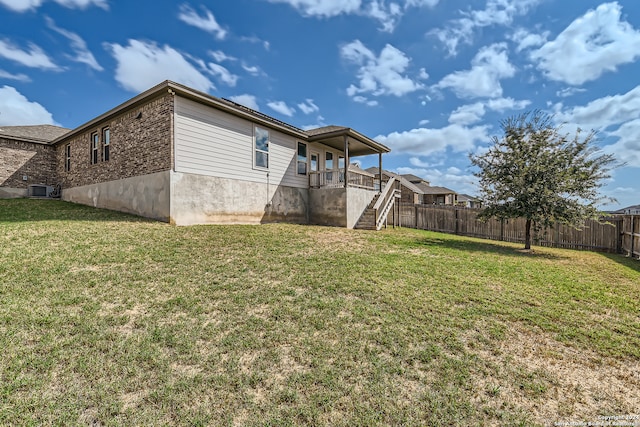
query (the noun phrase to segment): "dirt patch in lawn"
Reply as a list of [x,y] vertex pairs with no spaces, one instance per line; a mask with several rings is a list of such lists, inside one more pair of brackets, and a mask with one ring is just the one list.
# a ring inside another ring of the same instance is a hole
[[517,324],[508,325],[505,339],[500,341],[496,347],[478,346],[474,339],[469,351],[479,356],[491,371],[496,370],[499,374],[495,377],[491,375],[474,378],[475,385],[480,392],[477,399],[479,403],[497,410],[506,406],[518,408],[530,415],[533,420],[544,425],[552,425],[557,422],[599,422],[601,416],[626,416],[639,413],[640,407],[640,362],[636,360],[604,357],[594,351],[579,349],[560,343],[549,334]]

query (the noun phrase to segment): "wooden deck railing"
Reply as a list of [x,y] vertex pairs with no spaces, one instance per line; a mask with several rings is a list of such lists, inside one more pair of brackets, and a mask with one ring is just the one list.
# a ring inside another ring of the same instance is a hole
[[[334,170],[314,171],[309,172],[309,182],[311,188],[340,188],[345,187],[345,172],[344,168]],[[367,174],[362,174],[355,170],[348,170],[348,181],[347,186],[350,187],[368,189],[374,190],[374,177]]]

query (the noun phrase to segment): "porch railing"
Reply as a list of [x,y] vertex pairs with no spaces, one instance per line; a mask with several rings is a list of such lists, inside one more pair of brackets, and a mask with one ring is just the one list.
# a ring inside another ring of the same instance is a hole
[[[335,170],[311,171],[309,175],[310,188],[338,188],[345,187],[345,168],[341,168]],[[373,190],[375,180],[373,176],[363,174],[355,170],[348,170],[348,181],[347,186],[350,187],[369,189]]]

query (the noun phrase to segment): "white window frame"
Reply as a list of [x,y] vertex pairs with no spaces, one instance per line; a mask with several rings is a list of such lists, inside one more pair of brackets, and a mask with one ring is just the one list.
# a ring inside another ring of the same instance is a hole
[[110,128],[107,126],[102,129],[102,141],[103,139],[102,148],[102,161],[109,161],[110,159]]
[[[309,148],[308,144],[298,141],[296,147],[296,171],[297,175],[306,176],[309,172]],[[301,160],[299,152],[300,150],[300,146],[305,146],[305,153],[304,160]],[[304,173],[300,173],[300,166],[304,163]]]
[[[269,165],[270,149],[269,151],[270,143],[270,130],[267,128],[255,125],[254,124],[253,147],[253,168],[260,170],[269,170]],[[258,148],[258,136],[260,130],[266,132],[266,150]],[[266,166],[258,165],[257,163],[258,157],[258,153],[266,154]]]
[[97,131],[91,133],[90,159],[90,164],[96,164],[100,162],[100,136],[98,132],[99,131]]

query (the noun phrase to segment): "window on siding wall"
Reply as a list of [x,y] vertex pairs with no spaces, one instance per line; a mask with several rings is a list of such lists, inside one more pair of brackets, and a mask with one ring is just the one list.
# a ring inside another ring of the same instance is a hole
[[307,156],[307,145],[298,141],[297,156],[297,173],[301,175],[307,175],[307,163],[308,165]]
[[109,161],[110,155],[110,130],[108,127],[103,129],[103,157],[102,155],[103,161]]
[[333,169],[334,165],[333,164],[333,153],[329,152],[326,152],[325,157],[325,168],[326,170],[330,170]]
[[95,164],[98,163],[99,157],[99,136],[97,132],[95,132],[91,134],[91,149],[90,153],[91,159],[91,164]]
[[267,169],[269,166],[269,130],[256,126],[254,129],[254,166],[257,168],[262,168]]
[[65,171],[70,171],[71,165],[71,148],[70,144],[67,144],[65,147]]

